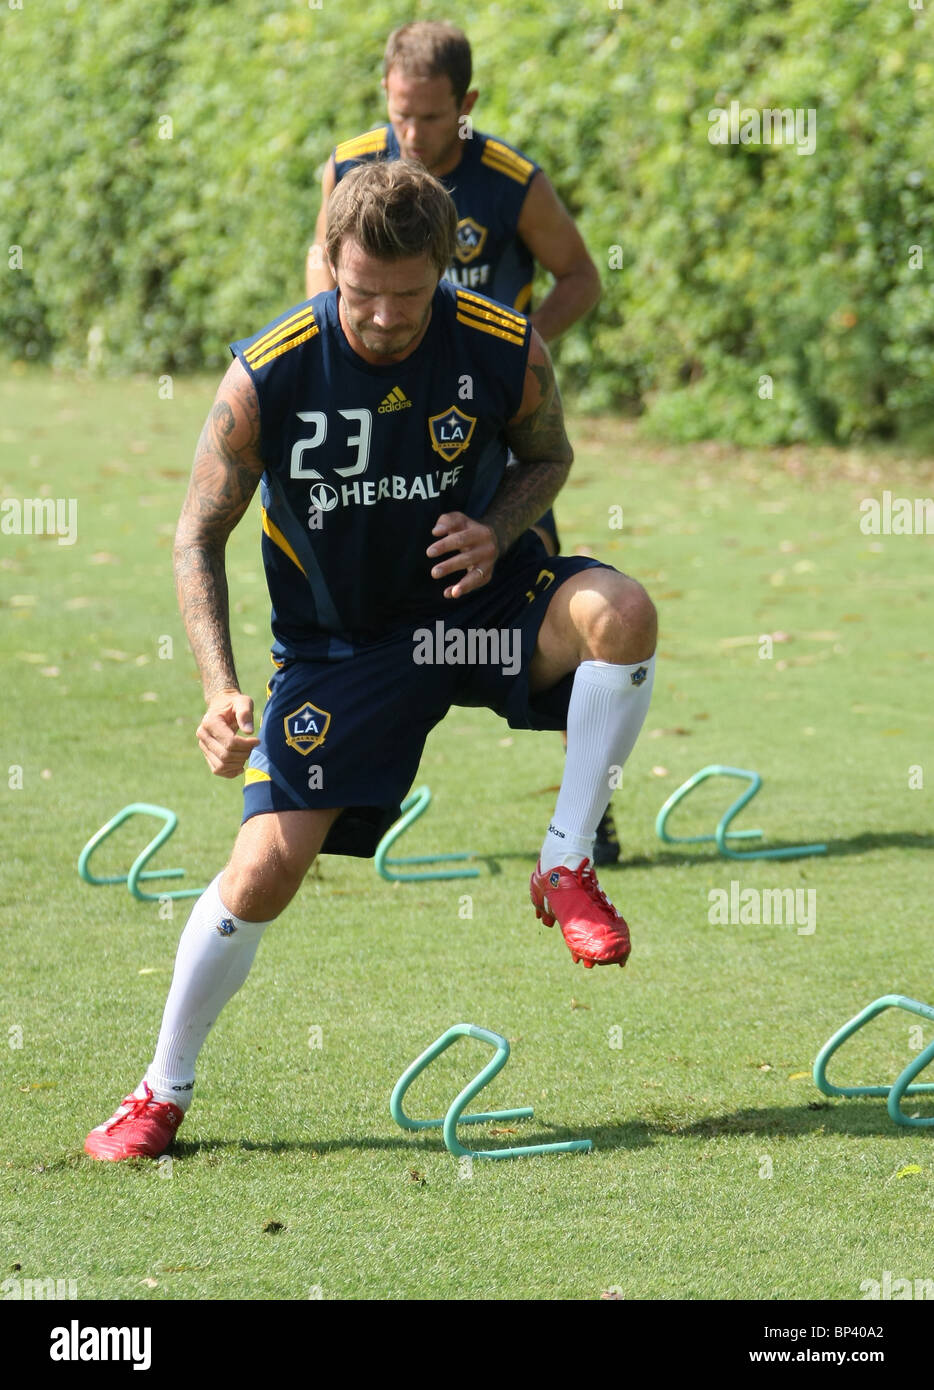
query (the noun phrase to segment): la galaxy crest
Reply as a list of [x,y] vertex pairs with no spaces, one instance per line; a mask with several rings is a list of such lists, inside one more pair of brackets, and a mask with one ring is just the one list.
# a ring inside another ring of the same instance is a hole
[[463,264],[467,264],[479,256],[486,242],[488,229],[483,227],[470,216],[459,220],[456,231],[456,246],[455,253],[458,260]]
[[306,756],[324,742],[332,716],[307,700],[301,707],[283,719],[287,746]]
[[430,440],[433,450],[439,453],[446,462],[450,462],[466,449],[470,441],[476,422],[476,417],[469,417],[453,405],[445,411],[428,418],[428,424]]

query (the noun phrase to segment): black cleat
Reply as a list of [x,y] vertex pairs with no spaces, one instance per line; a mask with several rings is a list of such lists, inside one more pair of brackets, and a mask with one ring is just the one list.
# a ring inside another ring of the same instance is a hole
[[619,858],[620,847],[612,815],[608,806],[597,827],[593,853],[593,862],[596,867],[617,863]]

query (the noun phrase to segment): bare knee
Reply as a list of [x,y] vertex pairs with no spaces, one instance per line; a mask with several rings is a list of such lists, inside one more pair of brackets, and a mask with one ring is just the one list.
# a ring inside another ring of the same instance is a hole
[[642,586],[627,576],[610,572],[601,573],[600,580],[575,595],[572,601],[572,612],[581,644],[581,660],[595,660],[624,665],[646,660],[654,653],[657,639],[657,614],[653,603]]
[[271,921],[280,914],[294,897],[323,843],[331,825],[340,813],[336,808],[318,811],[299,811],[256,816],[242,824],[230,861],[219,884],[221,900],[231,913],[248,921]]
[[310,865],[282,858],[274,854],[258,857],[234,854],[223,875],[219,887],[221,900],[231,913],[247,921],[271,921],[282,913],[296,894]]

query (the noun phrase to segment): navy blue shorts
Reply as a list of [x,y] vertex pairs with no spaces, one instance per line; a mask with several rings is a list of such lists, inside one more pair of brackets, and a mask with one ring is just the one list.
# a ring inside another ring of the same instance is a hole
[[529,695],[529,669],[548,604],[561,583],[586,568],[607,566],[587,557],[548,557],[539,538],[528,531],[509,564],[497,567],[490,583],[453,603],[442,617],[399,627],[343,657],[322,661],[289,660],[279,668],[271,680],[257,747],[251,755],[245,774],[243,821],[259,814],[299,809],[345,808],[329,831],[322,852],[369,857],[400,812],[400,805],[414,781],[429,732],[453,705],[490,707],[515,729],[564,729],[574,673],[547,691]]

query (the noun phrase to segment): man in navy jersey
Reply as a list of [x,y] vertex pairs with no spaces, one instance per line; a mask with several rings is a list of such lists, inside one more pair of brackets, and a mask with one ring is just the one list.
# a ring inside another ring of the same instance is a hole
[[[385,54],[383,83],[390,123],[338,144],[328,161],[322,181],[322,201],[315,236],[306,261],[306,291],[309,297],[334,285],[324,252],[329,196],[346,172],[360,162],[400,158],[419,161],[450,191],[458,211],[456,246],[445,275],[456,284],[489,296],[528,316],[544,341],[552,341],[595,306],[601,294],[599,275],[575,224],[542,169],[517,148],[473,129],[471,114],[479,93],[470,89],[472,58],[469,41],[459,29],[445,23],[419,22],[404,26],[389,37]],[[554,277],[554,284],[539,307],[530,307],[535,260]]]
[[[309,298],[335,285],[325,255],[327,204],[332,191],[349,170],[362,162],[400,158],[419,161],[442,182],[454,199],[458,212],[456,251],[444,274],[454,283],[489,296],[527,315],[545,342],[552,341],[595,306],[601,293],[598,273],[575,224],[541,168],[517,148],[473,129],[471,114],[479,92],[471,90],[472,56],[469,42],[461,30],[442,22],[415,22],[392,32],[386,45],[383,82],[390,123],[339,144],[330,156],[322,180],[322,200],[315,236],[306,261],[306,292]],[[617,862],[620,847],[609,807],[598,825],[593,858],[597,865]],[[550,509],[533,523],[551,556],[560,550],[554,514]],[[536,259],[555,279],[540,307],[532,309],[532,283]]]
[[[164,1152],[191,1101],[197,1055],[220,1010],[244,982],[265,928],[286,908],[319,851],[370,856],[411,786],[428,733],[453,704],[488,706],[517,728],[569,729],[565,775],[529,891],[537,916],[549,926],[557,920],[576,963],[624,965],[631,947],[627,925],[599,888],[590,860],[596,826],[609,798],[609,770],[626,762],[645,717],[654,675],[655,611],[641,585],[592,559],[549,557],[529,526],[564,483],[572,458],[547,349],[525,317],[441,279],[454,245],[457,211],[441,184],[416,165],[400,161],[364,166],[348,175],[331,200],[326,247],[338,286],[287,312],[258,333],[232,344],[233,358],[201,436],[176,538],[176,574],[180,605],[208,704],[197,737],[215,775],[244,778],[244,818],[229,863],[197,901],[182,935],[154,1059],[139,1086],[85,1141],[88,1154],[110,1160]],[[239,689],[229,631],[225,545],[261,484],[264,561],[272,605],[275,664],[259,738],[253,735],[253,700]]]

